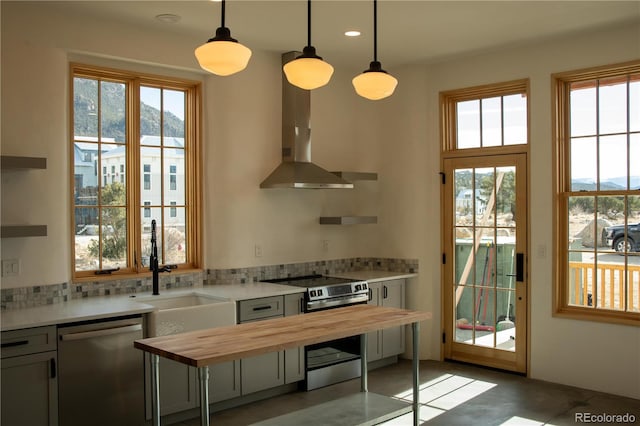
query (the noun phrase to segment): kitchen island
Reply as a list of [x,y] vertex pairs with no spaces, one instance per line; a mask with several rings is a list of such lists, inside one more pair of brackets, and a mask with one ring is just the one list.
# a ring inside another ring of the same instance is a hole
[[200,383],[200,409],[201,425],[209,425],[209,404],[208,397],[209,365],[256,355],[293,348],[361,334],[362,356],[362,367],[361,388],[362,392],[367,392],[367,376],[366,333],[380,329],[412,324],[413,332],[413,399],[414,425],[418,424],[419,413],[418,370],[419,322],[429,318],[427,313],[394,308],[365,305],[354,305],[347,307],[305,314],[303,322],[299,317],[287,317],[166,336],[138,340],[133,343],[135,347],[151,354],[153,369],[152,373],[153,401],[153,425],[160,425],[158,396],[159,358],[163,357],[198,368]]

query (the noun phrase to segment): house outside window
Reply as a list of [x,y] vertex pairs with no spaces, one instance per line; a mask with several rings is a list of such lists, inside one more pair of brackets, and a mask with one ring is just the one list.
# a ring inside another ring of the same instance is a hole
[[146,190],[150,190],[151,188],[151,165],[149,164],[144,164],[143,168],[144,172],[143,178],[144,180],[144,185],[143,189]]
[[629,63],[563,73],[554,75],[555,115],[555,146],[557,162],[555,174],[556,202],[555,233],[554,237],[558,255],[554,266],[555,278],[555,311],[557,315],[597,321],[640,324],[640,65],[640,61]]
[[170,190],[175,191],[177,188],[177,177],[176,175],[177,169],[176,165],[170,165],[169,178],[170,176]]

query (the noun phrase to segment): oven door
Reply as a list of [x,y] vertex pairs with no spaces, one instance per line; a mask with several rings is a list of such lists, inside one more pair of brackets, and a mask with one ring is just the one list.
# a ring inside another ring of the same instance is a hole
[[[306,371],[305,390],[310,390],[358,377],[361,375],[361,337],[358,335],[306,346],[305,351]],[[366,304],[366,296],[364,301],[347,304],[343,304],[337,305],[329,303],[325,307],[319,308],[309,312],[332,309],[358,304]]]

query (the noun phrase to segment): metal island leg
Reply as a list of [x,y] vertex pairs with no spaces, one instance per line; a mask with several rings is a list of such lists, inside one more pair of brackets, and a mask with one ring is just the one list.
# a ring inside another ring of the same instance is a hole
[[159,390],[159,355],[155,354],[150,354],[151,358],[151,366],[152,370],[151,372],[152,394],[152,426],[160,426],[160,410],[159,403],[160,405]]
[[419,323],[417,322],[412,323],[413,351],[413,358],[412,362],[413,372],[413,426],[419,426],[419,411],[420,407],[419,394]]
[[209,399],[208,395],[209,375],[209,366],[198,367],[200,390],[200,422],[201,426],[209,426]]
[[367,335],[368,334],[364,333],[360,335],[360,343],[361,365],[361,392],[368,392],[368,370],[367,366],[368,362],[367,355]]

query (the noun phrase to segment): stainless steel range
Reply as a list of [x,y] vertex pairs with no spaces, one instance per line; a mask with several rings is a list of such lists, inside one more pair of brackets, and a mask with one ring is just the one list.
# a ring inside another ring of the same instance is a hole
[[[331,341],[305,347],[305,359],[306,363],[304,389],[310,390],[358,377],[361,375],[361,356],[360,335]],[[369,299],[369,287],[367,281],[355,281],[347,279],[318,275],[311,276],[266,280],[268,282],[306,288],[305,297],[304,312],[310,312],[366,303]]]

